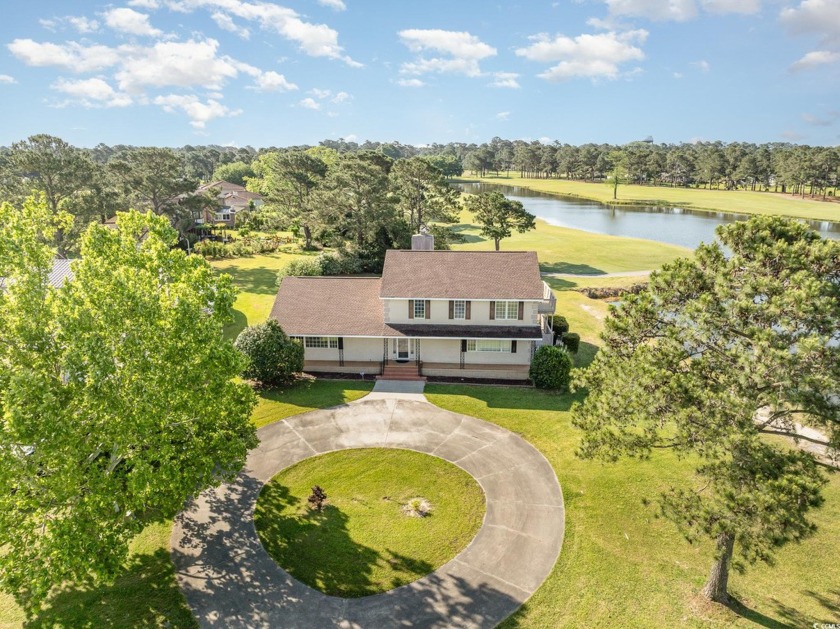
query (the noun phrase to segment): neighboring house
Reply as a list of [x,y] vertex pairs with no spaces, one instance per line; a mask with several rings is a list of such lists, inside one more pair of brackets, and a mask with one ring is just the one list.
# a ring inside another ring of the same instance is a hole
[[535,348],[553,339],[549,316],[555,311],[555,299],[549,287],[541,280],[536,252],[454,251],[434,251],[432,235],[414,235],[411,250],[389,250],[386,255],[382,277],[286,277],[282,281],[270,316],[278,321],[288,335],[302,339],[305,349],[305,370],[311,372],[366,373],[409,379],[423,376],[525,380]]
[[215,192],[219,202],[219,206],[215,208],[198,212],[194,217],[196,224],[215,223],[222,223],[232,227],[235,223],[236,213],[252,208],[259,208],[263,203],[261,195],[247,191],[243,186],[223,181],[216,181],[198,187],[197,193]]
[[[61,288],[65,282],[74,278],[74,274],[71,268],[72,259],[61,259],[55,258],[53,262],[52,268],[48,276],[48,283],[55,288]],[[0,289],[4,289],[6,279],[0,276]]]

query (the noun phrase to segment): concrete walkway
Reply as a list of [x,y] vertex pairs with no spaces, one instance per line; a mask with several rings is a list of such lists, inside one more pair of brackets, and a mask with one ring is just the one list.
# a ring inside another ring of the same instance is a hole
[[[380,389],[357,402],[335,408],[313,411],[259,429],[260,446],[250,453],[245,468],[235,483],[205,492],[176,519],[171,538],[171,551],[180,585],[198,622],[204,627],[372,628],[395,627],[493,627],[517,609],[545,581],[560,554],[564,529],[563,495],[552,467],[536,449],[517,435],[487,422],[446,411],[426,402],[421,393],[393,391],[393,386],[376,383]],[[355,599],[333,598],[301,584],[279,567],[263,549],[253,525],[254,504],[263,485],[279,471],[302,460],[321,453],[356,447],[384,447],[416,450],[446,459],[472,474],[485,492],[487,508],[482,527],[467,548],[433,573],[417,581],[382,594]]]

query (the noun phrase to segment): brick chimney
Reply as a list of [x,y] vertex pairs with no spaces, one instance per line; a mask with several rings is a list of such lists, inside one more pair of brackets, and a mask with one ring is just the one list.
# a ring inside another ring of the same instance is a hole
[[414,251],[434,251],[434,236],[424,232],[412,236],[411,249]]

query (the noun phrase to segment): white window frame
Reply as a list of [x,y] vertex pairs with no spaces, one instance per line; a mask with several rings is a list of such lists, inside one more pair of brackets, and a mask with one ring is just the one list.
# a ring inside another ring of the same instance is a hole
[[511,353],[512,343],[510,340],[486,339],[472,339],[467,341],[467,352],[484,352],[507,353]]
[[495,301],[495,319],[500,320],[518,320],[519,308],[519,301]]
[[425,300],[414,300],[413,311],[414,319],[426,319],[426,307]]
[[453,305],[453,319],[460,320],[466,320],[466,300],[454,300]]
[[328,337],[322,336],[320,337],[305,337],[305,347],[313,349],[338,349],[338,337]]

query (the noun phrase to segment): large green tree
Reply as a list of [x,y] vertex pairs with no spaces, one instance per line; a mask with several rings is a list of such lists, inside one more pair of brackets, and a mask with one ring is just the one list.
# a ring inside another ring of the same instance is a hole
[[82,151],[57,137],[45,134],[38,134],[13,144],[3,160],[0,175],[0,191],[5,199],[13,199],[20,203],[35,191],[40,192],[54,217],[61,211],[66,211],[74,216],[73,224],[66,224],[53,232],[53,242],[61,256],[75,250],[79,234],[88,223],[96,221],[101,213],[109,210],[108,195],[103,189],[104,177],[100,167],[96,164]]
[[207,487],[232,479],[243,465],[247,451],[256,445],[255,431],[248,418],[256,400],[250,388],[235,379],[246,361],[221,334],[231,316],[234,293],[229,276],[217,276],[203,259],[172,248],[177,236],[165,218],[133,212],[119,215],[116,230],[93,224],[82,238],[81,259],[74,263],[75,278],[56,289],[47,282],[55,251],[43,243],[57,226],[45,203],[28,200],[20,209],[4,203],[0,211],[0,358],[0,586],[13,595],[29,614],[35,613],[53,588],[65,583],[90,584],[114,576],[127,555],[129,541],[149,523],[169,520],[182,508],[184,501]]
[[327,164],[318,157],[305,151],[268,152],[253,162],[253,167],[259,178],[251,181],[249,188],[264,195],[269,208],[275,209],[287,221],[298,223],[304,235],[306,249],[312,248],[313,232],[321,221],[319,204],[315,200],[315,192],[322,185],[328,169]]
[[660,497],[661,514],[674,521],[690,542],[703,537],[716,540],[714,562],[704,593],[711,601],[726,602],[729,569],[760,560],[771,561],[777,546],[802,539],[814,530],[807,511],[821,503],[820,489],[824,481],[811,454],[767,440],[765,432],[798,439],[798,422],[821,428],[830,447],[840,447],[840,242],[827,240],[800,223],[776,217],[759,217],[718,228],[719,242],[699,247],[693,258],[679,259],[653,274],[647,291],[627,298],[606,320],[602,349],[579,383],[589,390],[585,401],[574,409],[574,424],[583,430],[580,454],[613,461],[622,456],[646,457],[656,449],[669,448],[698,460],[696,487],[673,487]]
[[454,223],[457,219],[459,191],[449,185],[443,173],[427,159],[417,157],[396,161],[390,171],[391,188],[398,199],[397,205],[407,221],[410,229],[415,233],[419,233],[422,228],[427,227],[429,222]]
[[151,209],[155,214],[168,216],[173,223],[187,216],[192,216],[192,211],[208,205],[211,199],[194,194],[198,186],[198,181],[186,176],[183,158],[170,149],[153,147],[140,147],[124,151],[108,163],[108,169],[124,195],[127,206],[142,210]]
[[501,240],[512,235],[513,230],[523,233],[535,228],[535,216],[527,212],[521,202],[508,199],[499,192],[485,192],[474,196],[467,197],[466,202],[467,209],[474,214],[475,219],[481,227],[481,234],[494,240],[495,250],[499,252]]

